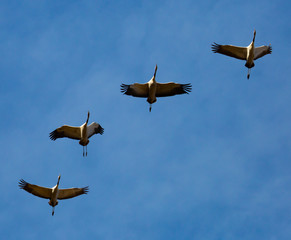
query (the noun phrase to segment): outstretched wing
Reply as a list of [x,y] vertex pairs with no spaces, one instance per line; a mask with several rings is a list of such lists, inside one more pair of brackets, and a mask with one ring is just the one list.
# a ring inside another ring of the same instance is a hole
[[25,181],[22,178],[19,182],[19,187],[32,194],[39,197],[47,199],[50,199],[52,191],[52,189],[50,188],[41,187],[36,185],[30,184]]
[[91,123],[88,127],[87,125],[87,132],[88,138],[89,138],[95,134],[101,133],[100,134],[102,135],[104,132],[104,128],[101,127],[101,125],[95,122]]
[[75,188],[63,189],[59,189],[58,199],[60,199],[60,200],[72,198],[83,194],[87,194],[89,190],[89,189],[88,185],[87,187],[81,188]]
[[130,85],[122,84],[121,85],[121,92],[127,95],[130,95],[136,97],[144,97],[144,98],[148,97],[148,92],[149,92],[148,88],[148,84],[147,83],[143,84],[135,83]]
[[190,83],[186,84],[180,84],[172,82],[168,82],[170,83],[157,83],[156,93],[156,97],[166,97],[175,95],[180,94],[187,94],[192,91],[192,87]]
[[218,53],[222,54],[239,59],[244,60],[246,60],[247,54],[247,48],[245,47],[240,47],[229,45],[220,45],[214,42],[212,45],[212,50],[214,53]]
[[255,60],[262,57],[267,54],[271,54],[272,53],[272,49],[271,45],[267,46],[263,45],[264,46],[256,47],[254,50],[254,60]]
[[65,125],[61,127],[56,129],[57,130],[52,131],[49,136],[51,140],[55,141],[57,138],[61,138],[65,137],[73,139],[80,140],[81,138],[81,134],[80,127],[74,127]]

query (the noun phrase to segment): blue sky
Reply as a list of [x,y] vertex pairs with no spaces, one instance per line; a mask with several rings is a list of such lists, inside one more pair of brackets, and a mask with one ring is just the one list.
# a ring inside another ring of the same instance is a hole
[[[1,174],[0,235],[8,239],[125,239],[291,239],[291,193],[290,188],[291,150],[291,117],[290,46],[291,31],[289,1],[181,1],[0,1],[0,22],[1,132]],[[189,95],[158,99],[149,114],[147,100],[121,95],[120,83],[147,82],[153,75],[155,64],[158,64],[157,82],[191,83],[193,90]],[[60,188],[90,186],[90,194],[59,202],[53,218],[47,200],[36,197],[18,188],[18,181],[22,178],[28,182],[48,187],[56,185],[58,173],[62,175]],[[211,42],[247,46],[251,41],[254,28],[257,32],[255,46],[272,44],[273,53],[256,61],[249,81],[244,62],[211,52]],[[91,113],[90,122],[97,121],[105,130],[103,136],[93,136],[88,147],[88,158],[82,158],[82,148],[77,141],[62,138],[54,142],[49,139],[49,132],[64,124],[76,126],[84,123],[88,109]]]

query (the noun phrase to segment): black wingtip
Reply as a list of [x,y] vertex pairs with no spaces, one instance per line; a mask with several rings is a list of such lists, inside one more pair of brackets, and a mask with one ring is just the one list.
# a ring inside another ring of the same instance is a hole
[[124,95],[126,93],[129,87],[129,85],[123,84],[119,85],[121,86],[121,91]]
[[192,91],[192,87],[191,83],[187,83],[189,84],[184,84],[182,85],[183,89],[184,92],[188,94],[190,94],[188,93]]
[[18,184],[20,184],[18,186],[22,189],[24,189],[25,185],[26,187],[27,182],[22,179],[21,178]]
[[220,45],[214,42],[211,46],[213,52],[216,53],[219,51],[220,47]]
[[104,132],[104,128],[102,128],[99,124],[100,128],[99,132],[102,136]]
[[89,186],[87,186],[83,188],[84,195],[85,193],[86,195],[89,191]]
[[54,141],[57,139],[57,135],[56,137],[57,133],[57,131],[55,130],[53,131],[49,134],[49,138]]
[[102,128],[100,124],[97,125],[99,125],[96,129],[95,127],[95,132],[96,134],[100,133],[102,136],[104,132],[104,128]]

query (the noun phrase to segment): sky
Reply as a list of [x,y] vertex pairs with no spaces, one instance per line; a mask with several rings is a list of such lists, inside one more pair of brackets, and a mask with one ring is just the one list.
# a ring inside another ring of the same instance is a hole
[[[291,2],[282,0],[274,1],[249,0],[161,1],[23,1],[5,0],[0,2],[0,68],[1,86],[0,90],[1,132],[0,141],[1,151],[0,186],[2,190],[0,201],[0,235],[8,239],[99,239],[110,240],[177,239],[181,240],[198,239],[222,240],[235,239],[291,239],[291,110],[290,51],[291,27],[290,18]],[[153,105],[151,114],[146,99],[122,95],[119,84],[144,83],[152,78],[156,63],[158,67],[156,81],[164,82],[192,83],[191,94],[158,99]],[[20,179],[45,187],[51,187],[55,185],[61,173],[60,188],[89,186],[89,194],[59,202],[52,217],[48,200],[36,197],[20,189],[17,184]],[[246,62],[211,52],[211,43],[247,46],[252,41],[254,28],[257,32],[255,46],[272,45],[273,53],[257,60],[248,81]],[[87,157],[82,157],[82,146],[72,139],[59,139],[54,142],[49,139],[49,133],[62,125],[81,126],[86,120],[88,110],[91,114],[89,122],[98,122],[104,129],[104,135],[94,135],[90,140]]]

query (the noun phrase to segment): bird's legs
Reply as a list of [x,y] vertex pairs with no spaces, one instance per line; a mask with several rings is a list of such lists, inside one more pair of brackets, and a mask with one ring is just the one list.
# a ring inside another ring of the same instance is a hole
[[250,75],[251,68],[248,68],[248,72],[247,79],[249,79]]
[[152,107],[152,103],[151,105],[150,103],[149,112],[151,112]]
[[52,215],[53,217],[54,213],[54,210],[55,206],[53,206]]
[[85,146],[83,146],[83,158],[86,154],[87,157],[87,145]]

